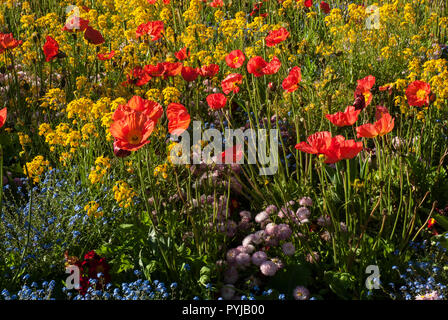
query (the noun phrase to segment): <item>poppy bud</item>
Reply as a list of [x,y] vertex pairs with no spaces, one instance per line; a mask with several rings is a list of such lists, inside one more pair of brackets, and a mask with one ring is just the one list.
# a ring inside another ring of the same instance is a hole
[[355,108],[355,110],[363,110],[366,106],[365,102],[365,98],[363,94],[359,93],[360,94],[357,94],[354,102],[353,105]]
[[131,151],[126,150],[118,148],[116,145],[116,139],[113,146],[113,151],[116,157],[123,158],[124,158],[130,155],[131,153]]

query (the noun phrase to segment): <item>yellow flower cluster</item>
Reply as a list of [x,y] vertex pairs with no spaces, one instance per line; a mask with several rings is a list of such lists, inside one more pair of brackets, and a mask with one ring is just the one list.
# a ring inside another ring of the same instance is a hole
[[167,171],[168,165],[169,164],[165,163],[161,165],[158,165],[154,170],[154,176],[156,177],[160,176],[164,179],[166,179],[168,176]]
[[48,108],[52,110],[59,111],[62,109],[66,102],[66,98],[65,93],[64,91],[58,88],[52,88],[47,91],[45,95],[41,100],[42,101],[40,105],[43,108]]
[[89,217],[99,218],[99,217],[103,216],[103,212],[102,209],[96,201],[90,201],[84,208],[84,209]]
[[179,102],[180,100],[181,93],[180,92],[176,87],[165,87],[167,88],[163,89],[162,94],[164,99],[164,103],[167,105],[170,103],[175,102]]
[[20,155],[22,155],[25,151],[25,145],[30,144],[32,142],[30,136],[22,132],[18,132],[19,140],[19,142],[22,147],[22,152],[21,150]]
[[66,123],[60,123],[56,128],[56,130],[52,130],[48,123],[42,123],[39,128],[39,136],[45,136],[45,142],[50,145],[50,151],[55,151],[55,146],[70,147],[70,152],[74,153],[79,146],[87,146],[83,143],[79,143],[82,139],[81,133],[77,130],[71,130],[70,126]]
[[32,179],[34,183],[36,183],[40,182],[40,176],[48,166],[51,171],[51,167],[49,167],[49,161],[44,159],[44,157],[40,155],[37,155],[31,162],[27,162],[23,167],[23,172],[28,178]]
[[116,182],[113,188],[114,196],[114,197],[116,201],[120,207],[127,208],[131,206],[133,202],[133,198],[137,195],[135,191],[124,181],[121,180]]
[[91,183],[94,184],[101,182],[108,169],[110,169],[111,165],[110,163],[110,159],[106,157],[100,156],[95,161],[95,167],[90,170],[89,177],[88,177]]

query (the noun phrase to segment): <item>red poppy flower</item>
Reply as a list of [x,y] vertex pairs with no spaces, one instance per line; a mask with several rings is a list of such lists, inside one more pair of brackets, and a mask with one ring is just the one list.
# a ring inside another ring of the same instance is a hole
[[199,75],[198,69],[186,66],[184,66],[183,68],[182,66],[181,74],[184,80],[188,82],[192,82],[192,81],[196,80]]
[[348,126],[354,125],[353,124],[357,121],[359,113],[362,111],[360,110],[356,110],[354,106],[348,106],[345,110],[344,112],[338,112],[334,114],[327,114],[326,117],[330,122],[339,127]]
[[342,136],[339,135],[332,138],[330,132],[325,131],[323,132],[318,132],[308,137],[307,142],[302,142],[296,145],[295,148],[301,151],[313,154],[321,154],[325,156],[325,163],[334,163],[344,159],[352,159],[363,149],[362,142],[357,142],[353,140],[347,140]]
[[23,42],[22,40],[18,40],[14,39],[13,34],[11,33],[8,34],[0,33],[0,54],[4,52],[5,50],[9,49],[13,49],[18,46],[22,44]]
[[240,50],[232,50],[225,58],[226,63],[229,67],[234,68],[240,68],[243,64],[245,60],[245,56],[243,52]]
[[288,76],[283,80],[282,85],[283,89],[288,92],[292,92],[296,90],[298,88],[298,84],[302,81],[301,71],[300,67],[296,66],[291,69]]
[[155,126],[155,122],[143,113],[137,112],[131,112],[133,113],[128,113],[122,118],[112,123],[110,129],[111,134],[116,140],[116,147],[123,150],[134,151],[138,150],[146,144],[150,142],[148,139],[152,132]]
[[186,108],[182,104],[176,103],[170,103],[167,108],[166,112],[168,120],[168,130],[170,134],[175,135],[179,135],[183,133],[189,126],[190,122],[190,116]]
[[45,53],[46,61],[48,62],[54,59],[58,54],[59,50],[59,46],[57,41],[50,36],[46,36],[46,41],[43,47],[44,55]]
[[162,34],[164,30],[164,23],[161,21],[149,21],[149,22],[142,24],[137,27],[136,33],[136,37],[138,38],[147,34],[149,35],[152,41],[156,41],[162,37]]
[[113,49],[111,52],[103,54],[101,53],[97,54],[98,59],[102,61],[108,60],[113,59],[111,58],[115,55],[115,51]]
[[266,38],[265,37],[266,46],[271,47],[272,47],[285,40],[286,40],[287,37],[288,39],[289,33],[286,28],[283,28],[282,26],[282,28],[275,30],[270,31]]
[[92,28],[93,27],[88,26],[85,31],[84,36],[85,39],[90,43],[95,45],[99,45],[105,42],[105,41],[102,35],[99,31]]
[[188,51],[186,47],[183,48],[177,52],[176,51],[175,56],[178,60],[182,60],[180,61],[187,59],[190,55],[189,49]]
[[332,138],[331,144],[328,150],[324,153],[325,157],[325,163],[335,163],[342,160],[347,159],[352,159],[361,151],[363,147],[362,142],[357,142],[353,140],[347,140],[342,136],[338,135],[338,136]]
[[239,162],[243,157],[243,150],[242,145],[237,144],[237,145],[228,148],[223,151],[220,158],[221,162],[219,163],[231,164],[235,164]]
[[216,7],[220,7],[224,6],[224,4],[223,0],[213,0],[210,4],[210,6],[216,8]]
[[264,75],[263,71],[262,71],[267,65],[267,63],[262,57],[258,56],[254,56],[256,57],[252,57],[248,62],[247,66],[247,70],[251,75],[252,73],[255,77],[259,77]]
[[0,110],[0,129],[5,124],[7,117],[7,109],[6,107]]
[[327,3],[323,1],[320,4],[320,9],[326,14],[330,13],[331,9],[328,3]]
[[355,157],[363,148],[363,145],[361,141],[357,142],[354,140],[346,140],[342,141],[339,141],[340,155],[341,160],[344,159],[351,159]]
[[219,66],[216,64],[210,64],[207,66],[203,66],[199,71],[199,75],[200,73],[201,77],[208,78],[213,78],[219,71]]
[[429,105],[430,99],[430,85],[424,81],[416,80],[410,84],[406,90],[406,95],[408,103],[411,106],[418,106]]
[[275,56],[274,55],[272,59],[262,70],[263,74],[268,75],[274,74],[277,73],[281,66],[281,63],[279,59]]
[[151,76],[140,66],[138,66],[133,69],[132,74],[127,76],[127,80],[128,79],[125,83],[133,84],[137,86],[142,86],[149,82],[151,80]]
[[366,107],[370,104],[372,99],[372,95],[370,91],[373,86],[375,83],[375,77],[371,75],[369,75],[369,76],[357,81],[357,87],[355,91],[354,96],[356,98],[361,94],[364,96],[365,100],[365,107]]
[[86,20],[77,16],[74,16],[66,21],[66,23],[62,29],[62,31],[73,32],[85,31],[88,26],[90,20]]
[[357,136],[358,138],[362,137],[367,138],[373,138],[378,136],[382,136],[392,131],[394,127],[394,118],[391,117],[389,113],[384,113],[380,119],[373,124],[368,123],[360,126],[356,128]]
[[242,75],[237,73],[232,73],[227,76],[221,83],[222,89],[225,94],[229,94],[230,92],[237,93],[238,93],[240,89],[237,85],[242,83]]
[[163,63],[159,63],[156,65],[146,65],[144,68],[145,72],[147,72],[150,76],[155,77],[160,77],[164,75],[165,69]]
[[313,5],[313,1],[311,0],[305,0],[304,4],[306,8],[307,7],[309,8]]
[[139,96],[133,96],[127,103],[126,105],[119,105],[112,116],[112,120],[116,121],[125,117],[129,113],[136,112],[145,114],[147,117],[155,122],[157,122],[159,118],[163,115],[163,109],[161,105],[154,101],[144,99]]
[[224,94],[220,93],[214,93],[216,94],[211,94],[207,96],[206,100],[210,108],[216,110],[225,107],[227,100],[227,99]]
[[321,154],[327,151],[331,144],[332,136],[331,138],[331,133],[327,131],[319,132],[313,134],[307,138],[307,142],[301,142],[294,147],[300,151],[312,154]]
[[164,74],[163,72],[164,78],[177,76],[177,75],[181,74],[182,68],[183,66],[181,62],[177,62],[173,63],[169,62],[163,62],[162,64],[164,68]]
[[219,65],[215,64],[211,64],[207,66],[202,66],[199,71],[199,73],[202,77],[206,77],[211,78],[215,76],[219,71]]

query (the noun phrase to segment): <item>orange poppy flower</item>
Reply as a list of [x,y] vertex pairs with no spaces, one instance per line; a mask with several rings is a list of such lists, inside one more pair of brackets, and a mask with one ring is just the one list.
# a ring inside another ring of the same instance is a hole
[[237,73],[232,73],[227,76],[221,83],[222,88],[224,93],[228,94],[232,92],[234,93],[238,93],[240,89],[237,85],[242,83],[242,75]]
[[113,122],[110,127],[110,132],[116,140],[115,146],[116,148],[130,151],[136,151],[151,141],[148,140],[155,126],[155,122],[144,114],[137,112],[132,112],[127,114],[122,118]]
[[219,71],[219,65],[215,64],[209,64],[211,65],[203,66],[200,68],[199,73],[202,77],[206,77],[211,78],[215,76]]
[[112,116],[112,120],[116,121],[125,117],[129,113],[136,112],[145,114],[147,117],[155,122],[157,122],[159,118],[163,115],[163,109],[161,105],[154,101],[144,99],[139,96],[133,96],[127,103],[126,105],[119,105]]
[[163,64],[164,63],[159,63],[156,65],[145,65],[144,68],[145,72],[147,72],[150,76],[155,77],[159,77],[163,76],[164,72],[165,72],[165,68]]
[[392,131],[394,127],[394,118],[391,117],[389,113],[383,113],[381,118],[373,124],[365,124],[360,126],[356,128],[358,138],[362,137],[367,138],[373,138],[378,136],[382,136]]
[[298,88],[298,84],[302,81],[301,71],[300,67],[296,66],[291,69],[288,76],[283,80],[282,85],[283,89],[288,92],[292,92],[296,90]]
[[164,32],[164,23],[161,21],[149,21],[138,26],[136,32],[136,37],[139,38],[147,34],[150,36],[151,41],[156,41],[162,37],[162,33]]
[[182,104],[176,103],[170,103],[167,108],[166,112],[168,120],[168,130],[170,134],[175,135],[180,135],[189,127],[190,121],[190,116],[186,108]]
[[102,53],[98,53],[97,56],[99,60],[103,61],[112,59],[113,56],[114,58],[115,52],[113,49],[111,52],[103,54]]
[[183,48],[174,54],[177,59],[182,61],[183,60],[187,59],[190,55],[190,51],[185,47]]
[[133,70],[130,75],[127,75],[127,81],[122,84],[124,85],[129,84],[133,84],[137,86],[142,86],[149,82],[151,80],[151,76],[140,66],[136,66]]
[[7,109],[6,107],[0,110],[0,129],[5,124],[7,117]]
[[46,41],[43,47],[43,49],[46,59],[47,62],[51,61],[55,58],[56,58],[59,52],[59,45],[57,41],[50,36],[46,36]]
[[240,68],[243,64],[245,60],[245,56],[243,52],[240,50],[232,50],[225,58],[226,64],[230,67],[236,69],[236,68]]
[[273,56],[272,60],[268,63],[266,65],[262,70],[263,74],[265,75],[269,75],[277,73],[281,66],[281,63],[279,59],[275,56]]
[[213,0],[210,4],[210,6],[215,8],[220,7],[222,7],[224,4],[223,0]]
[[295,146],[297,150],[312,154],[322,154],[326,152],[330,146],[332,140],[331,133],[327,131],[319,132],[313,134],[307,138],[307,142],[301,142]]
[[255,56],[250,59],[247,64],[247,70],[251,75],[252,73],[255,77],[259,77],[264,75],[263,71],[262,70],[267,66],[267,62],[260,56]]
[[289,35],[289,33],[286,28],[283,28],[282,26],[282,28],[275,30],[270,31],[266,38],[265,37],[266,46],[271,47],[272,47],[281,42],[287,39]]
[[355,98],[357,98],[359,94],[363,95],[365,99],[365,107],[366,107],[370,104],[373,97],[370,91],[373,86],[375,83],[375,77],[371,75],[370,75],[362,79],[358,80],[357,81],[357,86],[354,95]]
[[206,100],[210,108],[216,110],[225,107],[227,100],[227,99],[224,94],[220,93],[214,93],[216,94],[211,94],[207,96]]
[[197,68],[187,67],[189,66],[183,66],[181,72],[181,74],[184,80],[188,82],[192,82],[192,81],[196,80],[199,75],[199,72]]
[[326,131],[318,132],[308,137],[307,142],[301,142],[294,147],[300,151],[312,154],[321,154],[325,156],[324,163],[334,163],[344,159],[353,159],[363,148],[362,142],[357,142],[353,140],[347,140],[342,136],[340,135],[332,137],[330,132]]
[[362,110],[356,110],[354,106],[348,106],[345,110],[344,112],[338,112],[334,114],[327,114],[326,117],[330,122],[339,127],[348,126],[350,126],[354,124],[358,120],[358,116],[361,111]]
[[173,62],[175,63],[167,62],[163,62],[162,64],[164,68],[164,73],[163,71],[164,78],[176,76],[180,74],[181,74],[182,68],[183,66],[181,62]]
[[363,148],[362,142],[357,142],[354,140],[342,140],[344,141],[339,141],[340,160],[347,159],[351,159],[355,157]]
[[418,106],[429,105],[430,99],[430,85],[424,81],[416,80],[410,84],[406,90],[406,95],[408,103],[411,106]]
[[22,40],[18,40],[14,39],[13,34],[11,33],[8,34],[0,33],[0,54],[7,50],[8,49],[13,49],[18,46],[22,44],[23,42]]

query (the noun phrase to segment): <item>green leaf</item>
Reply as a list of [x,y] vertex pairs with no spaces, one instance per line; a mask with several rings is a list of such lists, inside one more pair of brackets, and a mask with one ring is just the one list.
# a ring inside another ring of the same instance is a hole
[[328,284],[331,290],[339,297],[345,299],[351,299],[352,297],[355,284],[356,280],[354,276],[349,273],[338,272],[332,271],[326,271],[324,274],[324,279]]
[[122,224],[121,223],[120,228],[124,229],[128,229],[134,227],[134,225],[132,224]]

